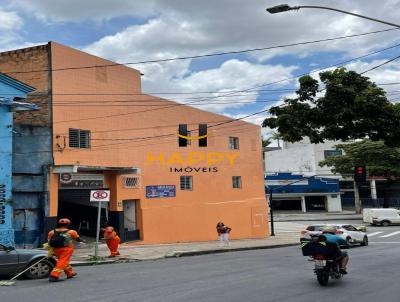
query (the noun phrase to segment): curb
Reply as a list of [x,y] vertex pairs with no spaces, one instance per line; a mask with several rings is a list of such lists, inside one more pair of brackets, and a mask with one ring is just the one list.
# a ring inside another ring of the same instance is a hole
[[211,250],[195,251],[181,252],[177,252],[172,255],[168,255],[164,258],[176,258],[180,257],[193,256],[209,254],[214,254],[231,252],[244,251],[252,250],[269,249],[286,247],[299,245],[299,243],[290,243],[286,244],[282,244],[266,246],[261,246],[243,247],[227,249],[217,249]]
[[81,266],[92,266],[109,264],[120,263],[127,263],[143,261],[152,261],[170,258],[174,258],[194,256],[200,255],[213,254],[233,252],[242,251],[252,250],[269,249],[286,247],[299,245],[299,243],[289,243],[285,244],[281,244],[265,246],[265,245],[261,246],[243,247],[234,248],[226,249],[219,249],[196,251],[192,251],[176,252],[162,256],[152,258],[142,259],[133,259],[127,258],[121,259],[100,261],[96,262],[82,261],[71,262],[71,266],[72,265],[76,267]]

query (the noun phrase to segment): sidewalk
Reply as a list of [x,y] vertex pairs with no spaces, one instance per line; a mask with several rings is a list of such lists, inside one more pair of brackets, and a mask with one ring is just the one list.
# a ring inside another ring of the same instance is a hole
[[[115,263],[140,261],[164,259],[166,258],[190,256],[206,254],[230,252],[248,250],[276,248],[295,245],[299,244],[299,236],[298,232],[286,232],[264,239],[253,239],[235,240],[231,241],[231,246],[227,247],[218,247],[218,241],[166,244],[143,245],[132,243],[121,244],[120,249],[121,256],[114,258],[106,258],[109,254],[106,244],[100,242],[97,262],[94,257],[95,244],[92,242],[85,245],[78,245],[73,256],[71,264],[76,266],[80,266]],[[338,213],[316,212],[307,213],[297,212],[282,212],[274,212],[274,218],[275,222],[293,221],[325,221],[334,220],[338,221],[343,220],[362,220],[362,215],[349,211],[345,211]]]
[[295,234],[285,234],[262,239],[231,240],[231,246],[227,247],[219,247],[217,241],[207,242],[182,243],[170,244],[144,245],[134,245],[134,243],[121,244],[120,249],[121,256],[114,258],[106,258],[109,254],[107,247],[103,242],[99,246],[99,258],[96,262],[93,257],[94,253],[94,243],[83,245],[79,245],[76,249],[71,264],[77,266],[83,266],[101,264],[128,262],[151,260],[155,260],[174,257],[180,257],[207,254],[249,250],[275,248],[295,245],[299,245],[299,238],[297,233]]

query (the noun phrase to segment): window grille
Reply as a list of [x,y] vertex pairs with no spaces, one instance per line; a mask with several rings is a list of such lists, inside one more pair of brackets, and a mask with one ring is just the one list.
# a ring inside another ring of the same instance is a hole
[[140,184],[140,178],[138,177],[126,177],[123,179],[124,187],[127,188],[139,188]]
[[74,148],[90,148],[90,131],[88,130],[74,129],[69,128],[69,147]]
[[237,137],[229,137],[229,148],[234,150],[238,150],[239,148],[239,138]]
[[180,189],[183,190],[193,190],[193,177],[191,176],[181,176],[180,179]]
[[232,184],[233,188],[242,188],[241,176],[232,176]]

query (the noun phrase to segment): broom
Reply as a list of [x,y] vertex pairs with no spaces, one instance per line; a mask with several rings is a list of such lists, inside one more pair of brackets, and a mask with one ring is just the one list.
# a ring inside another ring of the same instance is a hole
[[42,258],[38,261],[33,264],[9,280],[0,280],[0,286],[10,286],[14,285],[16,281],[14,280],[24,273],[39,263],[45,259],[47,259],[47,257],[43,257],[45,258]]

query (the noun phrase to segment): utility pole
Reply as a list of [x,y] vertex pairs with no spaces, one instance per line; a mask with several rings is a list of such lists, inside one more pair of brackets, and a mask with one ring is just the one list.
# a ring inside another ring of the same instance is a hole
[[355,210],[357,214],[360,214],[361,212],[361,201],[359,195],[359,190],[358,185],[354,180],[354,192],[355,206]]

